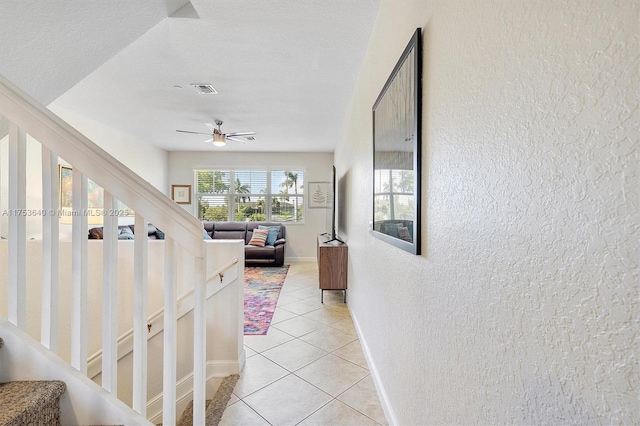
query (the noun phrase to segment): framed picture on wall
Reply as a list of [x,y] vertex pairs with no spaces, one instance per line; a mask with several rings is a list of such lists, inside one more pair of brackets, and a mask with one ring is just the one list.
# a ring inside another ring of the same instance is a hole
[[370,233],[375,237],[418,256],[421,251],[421,143],[421,110],[422,100],[421,87],[422,65],[421,31],[419,27],[409,42],[383,88],[372,109],[373,115],[373,152],[373,227]]
[[[93,225],[102,224],[104,213],[104,189],[90,179],[87,179],[87,209],[83,211],[78,208],[74,208],[72,203],[73,199],[73,176],[74,172],[71,166],[64,164],[58,164],[59,178],[58,184],[59,204],[59,215],[61,224],[71,224],[73,217],[83,215],[88,217],[88,224]],[[135,215],[134,211],[128,208],[125,204],[118,200],[117,209],[117,214],[122,217]]]
[[308,191],[309,195],[308,208],[332,208],[333,198],[331,184],[330,182],[309,182]]
[[171,196],[172,200],[179,204],[191,204],[191,185],[171,185]]

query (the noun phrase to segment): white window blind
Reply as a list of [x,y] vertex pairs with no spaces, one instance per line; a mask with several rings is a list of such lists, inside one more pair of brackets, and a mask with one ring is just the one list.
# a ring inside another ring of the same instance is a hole
[[201,170],[196,172],[196,184],[197,214],[200,219],[214,221],[224,221],[229,220],[230,216],[229,206],[230,202],[231,178],[231,171],[225,170]]
[[211,221],[265,221],[302,222],[304,218],[304,170],[195,170],[195,181],[197,204],[197,215],[199,219]]

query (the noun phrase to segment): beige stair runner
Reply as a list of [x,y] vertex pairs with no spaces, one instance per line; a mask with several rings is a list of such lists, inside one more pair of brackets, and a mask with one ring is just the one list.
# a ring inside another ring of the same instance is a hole
[[[206,426],[216,426],[220,421],[238,379],[240,375],[231,375],[223,379],[212,400],[206,400],[206,407],[205,418]],[[192,425],[193,421],[193,402],[191,401],[183,413],[177,425],[182,426]]]
[[5,426],[38,425],[60,425],[60,397],[66,390],[66,383],[59,381],[14,381],[0,384],[0,425]]

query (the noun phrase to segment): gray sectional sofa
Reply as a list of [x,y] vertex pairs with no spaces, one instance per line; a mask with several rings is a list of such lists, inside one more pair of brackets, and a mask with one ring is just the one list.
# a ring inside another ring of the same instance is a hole
[[[282,223],[276,222],[210,222],[204,221],[203,225],[206,235],[212,239],[237,239],[244,240],[245,244],[245,266],[281,266],[284,264],[286,239],[286,228]],[[260,226],[273,227],[279,227],[277,234],[264,247],[249,244],[252,238],[254,230]],[[134,239],[134,225],[122,225],[118,227],[118,239]],[[151,224],[148,224],[147,235],[149,239],[164,239],[164,233]],[[89,230],[89,239],[103,239],[102,227],[97,227]]]
[[[245,266],[283,266],[285,257],[286,233],[286,228],[282,223],[276,222],[208,222],[203,222],[205,232],[213,239],[242,239],[245,243]],[[272,246],[268,244],[263,247],[249,245],[253,235],[253,231],[260,226],[279,227],[279,229]]]

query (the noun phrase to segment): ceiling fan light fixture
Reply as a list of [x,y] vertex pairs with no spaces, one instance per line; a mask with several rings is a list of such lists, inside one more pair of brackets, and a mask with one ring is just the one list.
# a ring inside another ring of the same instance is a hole
[[216,133],[214,133],[213,136],[213,145],[221,147],[226,145],[226,139],[224,134]]

